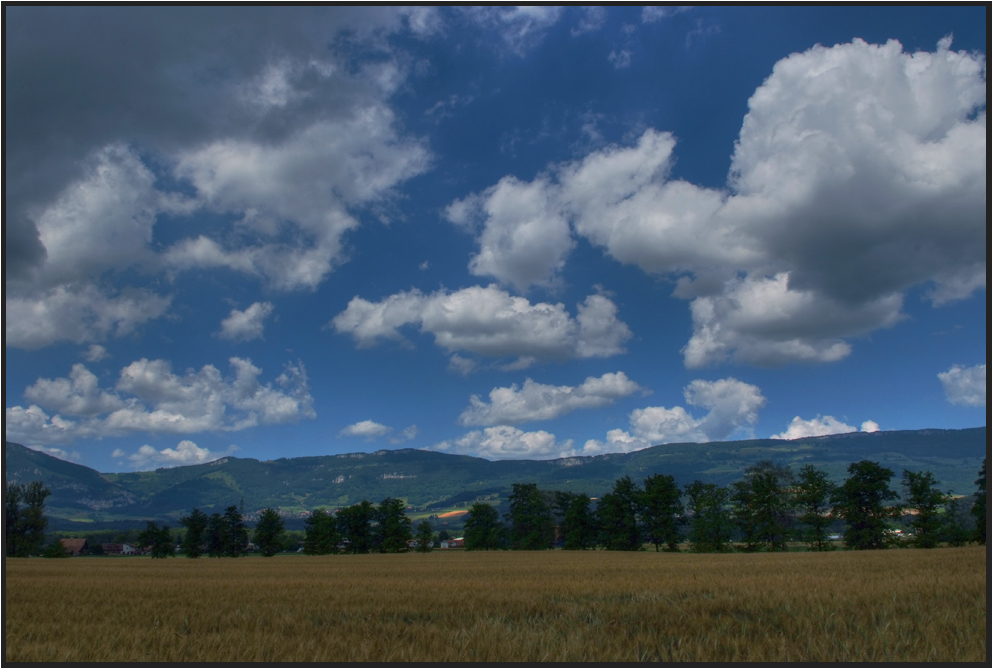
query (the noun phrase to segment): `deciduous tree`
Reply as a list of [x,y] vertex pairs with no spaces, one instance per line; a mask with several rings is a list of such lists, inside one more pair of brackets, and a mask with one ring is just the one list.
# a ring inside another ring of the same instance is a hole
[[380,503],[375,515],[377,526],[375,543],[380,552],[391,553],[404,552],[408,551],[408,543],[412,540],[411,523],[405,512],[406,506],[402,499],[388,497]]
[[734,518],[741,531],[745,550],[754,550],[762,546],[771,551],[785,551],[787,534],[791,520],[791,501],[789,488],[793,480],[792,471],[767,460],[745,468],[745,477],[731,486],[731,497]]
[[594,515],[590,507],[590,498],[584,493],[579,494],[560,491],[556,491],[554,495],[554,510],[562,540],[562,548],[566,550],[583,550],[596,547],[598,536],[598,531]]
[[339,510],[337,515],[338,521],[338,527],[345,549],[346,553],[369,553],[374,546],[374,537],[371,525],[375,517],[376,511],[375,506],[366,500],[359,503]]
[[199,558],[203,553],[203,547],[206,537],[210,518],[202,511],[195,507],[188,516],[184,516],[180,518],[179,522],[187,531],[182,543],[182,548],[188,558]]
[[510,525],[510,534],[511,548],[515,550],[541,550],[550,549],[554,536],[554,528],[550,510],[536,484],[516,484],[512,484],[512,492],[509,497],[510,509],[506,517]]
[[430,523],[426,520],[422,520],[417,527],[416,541],[417,545],[417,551],[423,553],[430,552],[433,548],[433,533]]
[[258,546],[264,557],[271,557],[281,550],[285,532],[283,519],[275,509],[267,508],[261,511],[253,536],[254,542]]
[[678,545],[681,539],[679,529],[684,521],[683,515],[684,509],[681,499],[681,491],[674,477],[670,475],[655,474],[644,479],[644,488],[641,498],[641,513],[647,540],[654,544],[657,552],[662,544],[669,551],[678,551]]
[[148,549],[152,558],[163,558],[174,556],[174,545],[167,525],[160,528],[155,521],[147,521],[146,529],[139,534],[138,541],[142,548]]
[[5,490],[5,556],[10,557],[25,557],[39,553],[44,542],[44,532],[48,522],[44,514],[44,501],[52,493],[44,486],[42,481],[34,481],[29,483],[6,483]]
[[794,501],[799,513],[798,519],[804,526],[803,538],[811,551],[833,550],[835,546],[827,540],[827,532],[831,522],[831,505],[830,500],[835,486],[828,478],[826,472],[816,469],[813,465],[807,464],[801,467],[795,488]]
[[880,549],[887,547],[886,521],[898,516],[900,512],[900,507],[887,504],[899,496],[889,488],[889,482],[893,475],[893,471],[871,461],[865,460],[850,464],[848,468],[849,476],[842,486],[835,489],[832,499],[835,513],[846,521],[847,525],[844,536],[845,543],[848,548],[857,550]]
[[691,514],[689,539],[695,552],[722,552],[730,549],[731,523],[727,508],[729,493],[728,489],[712,483],[705,484],[698,480],[684,487],[689,501],[688,507]]
[[304,553],[311,555],[323,555],[336,553],[341,539],[338,529],[338,520],[333,514],[322,508],[318,508],[311,512],[305,522]]
[[914,472],[904,469],[902,477],[902,482],[906,492],[907,507],[915,512],[912,517],[911,524],[915,531],[913,539],[913,545],[921,548],[935,548],[941,540],[942,523],[939,513],[943,506],[949,501],[950,497],[937,488],[937,481],[930,471]]
[[[503,527],[500,522],[497,510],[492,506],[483,502],[476,502],[470,508],[464,523],[464,541],[466,550],[495,550],[502,547],[503,533]],[[440,540],[448,539],[448,533],[445,529],[439,534]]]
[[628,475],[615,481],[613,490],[600,498],[597,510],[597,522],[599,530],[599,542],[608,550],[624,550],[631,551],[642,550],[642,535],[639,520],[642,492],[634,483]]
[[986,471],[987,461],[984,457],[979,475],[975,483],[977,490],[971,510],[976,522],[974,538],[979,544],[986,544],[987,540],[987,531],[990,520],[987,514],[987,492]]

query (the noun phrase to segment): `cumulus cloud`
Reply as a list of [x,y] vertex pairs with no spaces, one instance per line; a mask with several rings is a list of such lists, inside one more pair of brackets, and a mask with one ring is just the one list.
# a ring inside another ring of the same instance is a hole
[[110,357],[110,355],[104,346],[97,344],[91,344],[86,351],[80,355],[88,362],[97,362]]
[[269,302],[256,302],[243,311],[232,309],[228,317],[222,320],[220,338],[236,341],[247,341],[255,339],[263,339],[265,320],[273,312],[273,305]]
[[223,452],[213,452],[206,448],[198,447],[196,443],[188,440],[182,440],[177,445],[175,449],[169,448],[158,450],[148,445],[141,446],[135,453],[128,455],[121,449],[116,449],[111,457],[122,458],[126,457],[132,469],[138,471],[208,463],[240,450],[237,446],[232,445]]
[[55,447],[29,446],[33,449],[59,459],[72,462],[79,462],[81,459],[81,455],[76,451],[67,451],[63,449]]
[[304,418],[316,418],[303,364],[288,364],[274,382],[263,385],[257,380],[262,371],[246,359],[233,357],[228,360],[234,374],[225,379],[213,365],[206,365],[199,371],[190,370],[181,376],[173,373],[168,361],[141,359],[123,368],[113,391],[101,389],[95,376],[81,364],[74,365],[69,378],[39,379],[25,390],[25,398],[34,402],[25,409],[19,405],[5,409],[6,438],[37,445],[67,444],[78,438],[97,438],[128,435],[137,432],[183,434],[202,432],[236,431],[262,424],[292,423]]
[[876,432],[880,430],[880,426],[875,421],[867,420],[862,423],[859,431],[865,433],[871,433]]
[[[137,282],[157,274],[216,268],[249,274],[277,290],[314,289],[342,261],[342,236],[359,225],[355,210],[372,206],[385,219],[396,185],[427,169],[431,158],[422,140],[401,133],[388,99],[407,76],[407,63],[386,37],[405,30],[422,38],[440,29],[439,12],[429,8],[343,8],[332,13],[318,8],[231,10],[227,8],[73,8],[64,13],[37,6],[8,13],[10,32],[6,53],[6,78],[21,94],[5,108],[7,122],[19,130],[4,144],[9,177],[5,185],[6,344],[34,349],[62,341],[89,343],[120,335],[164,314],[171,298],[142,289]],[[381,56],[356,65],[326,45],[339,34]],[[189,237],[182,226],[189,216],[203,213],[224,214],[221,224]],[[152,239],[176,239],[164,248]]]
[[575,455],[572,439],[560,443],[554,435],[545,431],[525,432],[510,426],[488,427],[481,431],[472,431],[457,439],[438,443],[430,447],[433,450],[472,455],[495,460],[524,459],[550,459]]
[[[526,298],[513,296],[494,285],[486,287],[472,287],[453,292],[443,290],[427,295],[415,290],[395,294],[374,303],[357,296],[328,324],[338,332],[350,334],[360,348],[372,347],[384,339],[410,345],[399,329],[407,325],[418,325],[421,331],[433,335],[437,345],[450,353],[467,352],[482,356],[551,359],[610,357],[624,352],[623,344],[631,337],[630,328],[616,317],[616,306],[606,295],[594,294],[578,305],[576,318],[569,315],[563,304],[531,303]],[[459,363],[453,358],[452,365],[459,370],[468,370],[459,357]]]
[[963,367],[959,365],[953,365],[948,371],[942,372],[937,375],[943,386],[947,401],[953,404],[978,407],[985,406],[987,402],[986,369],[986,364],[982,363],[971,367]]
[[606,441],[588,440],[581,451],[585,456],[608,452],[628,452],[664,443],[685,442],[704,442],[726,439],[756,423],[758,419],[758,412],[765,404],[766,400],[758,387],[731,378],[714,381],[694,380],[684,388],[684,398],[689,405],[710,409],[704,417],[696,418],[680,405],[670,408],[662,406],[637,409],[629,414],[630,431],[615,429],[608,431]]
[[355,437],[361,437],[369,441],[386,435],[392,432],[394,428],[369,420],[364,420],[348,426],[342,429],[339,433],[340,436]]
[[[634,264],[646,272],[679,278],[674,296],[689,300],[695,331],[683,351],[686,366],[693,368],[729,360],[763,365],[840,360],[851,352],[850,339],[899,322],[905,290],[923,285],[934,306],[965,297],[986,285],[986,56],[953,51],[948,37],[932,52],[905,53],[897,41],[875,46],[859,40],[831,47],[817,46],[779,61],[751,98],[732,157],[726,189],[704,188],[671,176],[676,144],[672,134],[649,128],[633,145],[603,147],[574,162],[551,166],[530,183],[506,177],[490,189],[453,203],[448,218],[482,226],[478,270],[519,288],[554,277],[571,247],[571,235],[579,234],[620,262]],[[505,242],[521,229],[531,235],[537,210],[549,221],[545,235],[556,243],[532,248]],[[497,217],[483,210],[498,191],[521,207],[502,207]],[[661,15],[649,12],[642,19],[657,20]]]
[[457,422],[464,426],[485,425],[513,425],[531,421],[553,419],[579,409],[598,408],[612,404],[616,400],[644,389],[631,380],[622,372],[604,374],[600,377],[588,377],[580,386],[556,386],[537,383],[528,378],[520,389],[517,385],[494,388],[489,394],[489,404],[476,395],[471,396],[469,405],[458,417]]
[[[805,420],[797,416],[792,420],[786,430],[779,434],[770,435],[772,439],[793,439],[856,432],[857,428],[846,424],[830,416],[818,416],[812,419]],[[862,425],[871,428],[873,424],[878,431],[878,426],[870,420]],[[876,430],[870,429],[862,429],[866,432],[871,432]]]

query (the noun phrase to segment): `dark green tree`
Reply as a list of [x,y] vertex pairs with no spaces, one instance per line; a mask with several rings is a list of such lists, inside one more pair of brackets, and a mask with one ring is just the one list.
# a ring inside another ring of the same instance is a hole
[[957,547],[965,545],[971,539],[971,534],[961,520],[963,513],[969,515],[968,511],[960,508],[960,501],[949,493],[947,502],[945,506],[945,519],[941,527],[941,540],[947,542],[948,546]]
[[934,548],[940,543],[942,531],[942,519],[940,513],[951,497],[937,489],[937,481],[930,471],[914,472],[903,470],[902,482],[905,489],[907,507],[914,512],[910,523],[914,530],[913,545],[920,548]]
[[829,526],[832,520],[830,499],[834,489],[834,484],[828,480],[827,473],[817,469],[813,465],[808,464],[801,466],[794,491],[794,501],[798,514],[798,519],[803,525],[803,539],[812,551],[834,550],[834,545],[827,540]]
[[42,554],[42,557],[49,558],[67,558],[71,557],[70,553],[61,542],[60,540],[56,538],[45,548]]
[[179,524],[186,529],[186,534],[182,543],[182,549],[189,558],[199,558],[203,553],[203,546],[206,540],[209,521],[209,517],[202,511],[195,507],[188,516],[184,516],[179,519]]
[[986,544],[987,538],[987,531],[990,520],[987,514],[987,494],[986,471],[986,458],[984,458],[980,472],[976,481],[977,491],[975,495],[975,500],[971,508],[976,523],[975,528],[974,540],[981,544]]
[[417,527],[416,541],[417,545],[417,551],[423,553],[430,552],[433,548],[433,533],[430,523],[426,520],[422,520]]
[[787,536],[792,518],[791,513],[792,502],[790,492],[793,476],[790,470],[766,460],[745,468],[745,478],[731,485],[730,493],[734,519],[741,532],[745,550],[752,551],[764,546],[769,551],[785,551]]
[[210,517],[208,521],[207,534],[207,552],[210,557],[221,557],[225,555],[225,551],[229,541],[229,529],[224,517],[219,513],[214,512]]
[[226,557],[241,557],[247,550],[249,539],[249,532],[243,518],[243,514],[238,506],[233,505],[226,508],[223,518],[227,529],[223,552]]
[[689,539],[695,552],[722,552],[730,549],[731,529],[732,525],[727,507],[729,499],[729,490],[712,483],[705,484],[698,480],[684,487],[688,498],[688,510],[691,516]]
[[281,550],[283,545],[283,537],[285,532],[283,519],[275,509],[267,508],[261,511],[253,536],[254,542],[258,546],[264,557],[271,557]]
[[382,501],[376,511],[375,518],[377,525],[375,543],[380,552],[391,553],[406,552],[410,541],[412,540],[411,521],[406,515],[406,505],[402,499],[388,497]]
[[554,526],[550,510],[544,496],[535,484],[522,484],[514,483],[509,497],[510,509],[506,517],[510,527],[510,541],[512,550],[541,550],[550,549],[554,536]]
[[338,530],[338,520],[333,514],[322,508],[313,510],[305,521],[304,548],[304,553],[311,555],[323,555],[337,553],[341,537]]
[[155,521],[147,521],[146,529],[139,534],[138,541],[140,545],[143,549],[148,549],[152,558],[163,558],[174,556],[174,544],[172,540],[168,525],[166,525],[160,528]]
[[635,551],[643,549],[642,536],[638,518],[641,506],[642,492],[634,483],[628,475],[615,481],[613,490],[602,497],[599,501],[596,518],[599,531],[599,543],[609,550],[618,550]]
[[374,547],[374,536],[371,525],[376,515],[376,510],[374,505],[365,499],[359,503],[339,510],[337,515],[339,533],[341,534],[345,552],[357,554],[370,552]]
[[881,549],[887,547],[887,521],[900,515],[900,507],[886,504],[897,498],[897,494],[889,488],[889,482],[893,475],[893,471],[875,462],[865,460],[849,464],[848,470],[849,476],[841,486],[836,488],[832,496],[834,513],[844,519],[847,524],[844,536],[845,543],[848,548],[858,550]]
[[44,514],[44,501],[51,493],[41,480],[23,484],[6,482],[5,491],[5,556],[10,557],[26,557],[40,552],[44,542],[44,532],[48,522]]
[[681,539],[679,530],[684,521],[683,515],[684,509],[681,499],[681,491],[674,477],[670,475],[655,474],[644,479],[644,488],[641,498],[641,514],[647,540],[655,546],[657,553],[663,544],[667,551],[678,551],[678,545]]
[[[464,522],[464,543],[466,551],[477,550],[495,550],[501,548],[504,528],[500,522],[497,510],[492,506],[483,502],[476,502],[471,506]],[[438,537],[448,534],[446,530],[442,530]],[[449,538],[445,536],[442,540]]]
[[584,493],[578,494],[560,491],[556,491],[554,495],[554,510],[562,541],[562,548],[566,550],[582,550],[596,548],[598,533],[595,517],[590,507],[590,498]]

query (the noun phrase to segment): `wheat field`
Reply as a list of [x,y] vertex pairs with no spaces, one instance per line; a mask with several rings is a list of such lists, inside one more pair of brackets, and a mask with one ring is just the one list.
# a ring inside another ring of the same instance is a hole
[[499,662],[898,662],[987,662],[987,552],[982,546],[953,549],[818,553],[712,555],[598,552],[441,552],[421,554],[215,559],[82,558],[5,560],[5,662]]

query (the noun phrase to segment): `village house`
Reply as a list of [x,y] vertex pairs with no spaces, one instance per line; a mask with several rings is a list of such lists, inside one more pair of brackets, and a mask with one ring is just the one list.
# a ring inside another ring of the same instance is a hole
[[70,555],[75,556],[83,555],[89,553],[89,546],[86,539],[59,539],[62,545]]
[[137,548],[133,545],[125,543],[107,543],[105,544],[100,544],[104,555],[134,555],[138,552]]
[[453,548],[464,548],[464,538],[456,538],[445,540],[440,542],[440,547],[444,549]]

